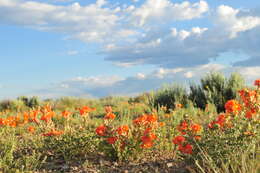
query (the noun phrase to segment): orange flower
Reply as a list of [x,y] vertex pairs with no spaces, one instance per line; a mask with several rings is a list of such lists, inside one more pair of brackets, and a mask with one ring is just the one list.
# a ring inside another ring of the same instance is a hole
[[83,106],[83,107],[79,109],[80,113],[80,115],[83,115],[81,116],[86,115],[89,114],[87,113],[97,110],[95,108],[91,108],[87,106]]
[[150,133],[149,136],[152,140],[155,140],[157,138],[155,134],[154,133]]
[[231,113],[239,113],[237,112],[241,110],[241,105],[235,100],[230,100],[226,102],[225,106],[226,112]]
[[28,123],[29,121],[30,116],[29,113],[25,112],[24,111],[23,117],[23,121],[24,123]]
[[160,122],[159,125],[161,127],[165,126],[165,123],[164,122]]
[[200,131],[201,130],[201,126],[198,124],[192,124],[191,127],[192,131],[196,133]]
[[5,124],[6,125],[7,125],[11,127],[16,127],[18,124],[19,118],[17,117],[11,116],[7,118],[6,117]]
[[6,120],[2,118],[0,118],[0,125],[6,125]]
[[51,112],[52,111],[52,107],[48,104],[46,105],[41,108],[38,109],[43,113]]
[[100,126],[96,128],[96,134],[100,136],[105,136],[106,134],[106,130],[107,130],[106,126],[102,125],[100,125]]
[[110,144],[114,144],[117,140],[119,138],[115,137],[109,137],[109,139],[108,137],[106,141]]
[[226,123],[226,118],[225,114],[221,114],[217,117],[216,121],[212,121],[212,122],[208,124],[208,128],[212,128],[211,129],[215,127],[219,127],[223,128]]
[[35,128],[32,126],[30,126],[27,128],[28,132],[33,133],[35,132]]
[[32,110],[34,111],[30,111],[29,115],[30,119],[29,120],[30,122],[34,122],[38,124],[39,123],[39,119],[38,121],[37,117],[40,112],[40,110]]
[[201,139],[201,136],[194,136],[194,139],[198,141],[202,140]]
[[175,144],[178,145],[181,145],[184,141],[185,143],[185,138],[182,136],[177,136],[171,141]]
[[254,85],[259,87],[260,85],[260,79],[256,79],[258,80],[255,80]]
[[64,131],[59,131],[52,129],[51,131],[43,134],[41,135],[46,136],[58,136],[64,133],[62,132]]
[[157,138],[155,134],[151,133],[149,134],[148,134],[144,136],[141,137],[142,143],[144,143],[140,146],[143,148],[148,148],[152,147],[153,143],[153,141]]
[[149,136],[145,135],[147,136],[142,136],[141,139],[143,143],[147,143],[152,142],[152,138],[151,140],[150,136]]
[[192,149],[193,149],[192,145],[188,144],[184,145],[186,146],[179,145],[179,151],[180,151],[185,154],[192,154]]
[[153,142],[149,142],[141,144],[141,147],[146,149],[147,148],[151,148],[153,146]]
[[133,122],[135,125],[139,125],[144,124],[144,123],[146,120],[147,115],[143,114],[145,115],[142,115],[133,120]]
[[116,115],[110,112],[106,114],[104,118],[105,119],[115,119]]
[[67,118],[72,114],[71,112],[64,110],[66,111],[64,111],[60,114],[62,114],[62,117]]
[[245,117],[249,119],[251,119],[253,116],[254,112],[250,110],[248,112],[247,110]]
[[155,123],[157,120],[157,116],[153,114],[150,115],[149,114],[146,118],[146,122],[147,121],[150,123]]
[[176,106],[174,107],[178,108],[182,108],[183,106],[183,105],[179,103],[174,105]]
[[107,113],[111,113],[112,111],[112,107],[110,106],[105,106],[105,112]]
[[118,126],[117,130],[116,130],[118,134],[123,136],[127,135],[129,131],[129,127],[127,125],[123,125],[119,127]]
[[153,124],[157,122],[157,116],[153,114],[147,115],[149,114],[144,114],[140,116],[133,120],[133,123],[136,125],[144,125]]
[[186,121],[182,121],[180,124],[180,125],[177,126],[177,130],[183,134],[183,135],[187,133],[185,132],[188,128],[188,123]]
[[54,114],[54,112],[49,112],[41,116],[40,120],[45,121],[47,124],[50,120],[51,121],[52,118]]

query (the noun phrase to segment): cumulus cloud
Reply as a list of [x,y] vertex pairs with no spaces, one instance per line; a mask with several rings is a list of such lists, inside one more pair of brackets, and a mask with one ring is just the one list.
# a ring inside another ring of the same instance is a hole
[[[186,2],[179,4],[173,4],[165,0],[157,0],[156,4],[151,4],[154,0],[147,0],[142,7],[136,9],[134,5],[127,6],[124,8],[119,6],[115,6],[104,0],[98,0],[94,3],[83,6],[76,2],[69,5],[56,5],[45,2],[45,3],[35,1],[31,1],[23,0],[25,1],[11,0],[0,0],[0,22],[8,24],[20,25],[33,28],[40,30],[54,32],[62,32],[69,35],[69,38],[75,38],[87,42],[118,42],[123,40],[126,38],[137,35],[139,33],[138,28],[136,28],[126,21],[130,21],[136,17],[141,20],[149,20],[159,14],[156,18],[171,15],[171,17],[182,20],[183,19],[191,19],[199,16],[207,10],[207,4],[204,0],[193,4]],[[145,17],[141,16],[141,11],[145,8],[150,8],[157,9],[157,4],[163,8],[159,7],[159,11],[149,11]],[[166,14],[161,15],[160,10]],[[169,5],[171,6],[166,8],[165,5]],[[165,13],[168,10],[172,11],[168,13]]]
[[241,11],[228,6],[222,5],[217,8],[216,21],[217,25],[221,26],[222,29],[229,33],[230,33],[230,37],[232,38],[237,36],[237,33],[249,30],[255,27],[260,25],[260,16],[239,16],[239,14]]
[[[247,55],[251,58],[242,61],[234,57],[234,66],[260,66],[260,52],[259,48],[260,42],[260,10],[244,10],[238,9],[225,5],[221,5],[215,9],[208,13],[210,7],[205,0],[196,1],[193,3],[186,1],[175,3],[169,0],[146,0],[137,4],[121,5],[123,4],[110,4],[110,2],[105,0],[98,0],[94,3],[86,5],[82,5],[76,2],[68,5],[56,5],[45,2],[46,3],[25,0],[21,1],[17,0],[0,0],[0,22],[8,24],[20,25],[46,31],[55,32],[61,32],[67,34],[68,38],[79,39],[85,42],[99,42],[103,48],[102,52],[105,60],[112,61],[113,64],[123,67],[127,67],[140,64],[152,64],[164,68],[193,67],[210,63],[212,59],[217,58],[222,54],[227,52],[242,53]],[[207,27],[195,26],[185,29],[178,27],[178,22],[184,22],[187,20],[198,19],[203,17],[211,22]],[[187,76],[192,76],[189,72]]]
[[202,14],[208,11],[208,5],[206,1],[202,1],[202,0],[196,3],[192,4],[188,1],[185,1],[181,3],[172,3],[171,1],[167,0],[146,0],[144,4],[143,3],[141,7],[135,9],[132,13],[131,16],[131,20],[135,25],[140,26],[146,25],[147,23],[150,24],[155,21],[157,25],[159,21],[160,22],[164,22],[180,20],[187,20],[201,17]]
[[228,52],[232,52],[237,55],[241,54],[245,54],[251,58],[242,61],[234,56],[233,66],[260,66],[260,51],[258,47],[260,44],[260,14],[256,13],[247,12],[227,6],[221,5],[215,10],[209,18],[212,20],[213,26],[209,28],[195,26],[190,29],[180,29],[173,27],[169,29],[161,28],[152,28],[146,32],[134,42],[123,46],[115,45],[115,49],[107,51],[106,58],[107,60],[119,63],[136,63],[141,62],[141,64],[152,64],[166,68],[183,67],[192,67],[210,63],[213,59],[217,59],[222,54]]
[[47,31],[57,32],[61,32],[72,35],[70,36],[85,41],[103,41],[113,30],[116,26],[119,19],[117,12],[114,8],[105,7],[103,6],[107,4],[105,0],[100,0],[96,1],[96,3],[84,6],[82,6],[77,2],[70,5],[63,6],[59,5],[55,5],[33,1],[2,0],[0,0],[0,21],[5,23],[10,24],[20,25],[37,29]]

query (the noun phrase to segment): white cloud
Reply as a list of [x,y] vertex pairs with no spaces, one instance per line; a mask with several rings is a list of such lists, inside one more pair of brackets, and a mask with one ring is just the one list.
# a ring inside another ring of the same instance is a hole
[[184,72],[184,76],[187,78],[191,78],[195,75],[190,71],[189,71],[185,73]]
[[131,20],[134,24],[138,26],[142,26],[148,23],[152,24],[150,23],[156,21],[156,23],[160,22],[164,22],[178,20],[187,20],[195,18],[201,17],[202,14],[208,11],[208,6],[207,2],[202,0],[196,3],[192,4],[190,2],[186,1],[183,2],[178,4],[178,3],[175,4],[168,0],[146,0],[144,4],[143,3],[141,7],[135,9],[132,14],[132,18]]
[[[238,66],[260,66],[260,52],[259,48],[260,42],[260,14],[256,13],[242,11],[231,7],[222,5],[217,8],[210,19],[212,20],[213,26],[208,28],[195,26],[190,29],[177,29],[176,27],[172,27],[168,30],[164,28],[158,27],[152,28],[146,31],[135,41],[122,46],[115,44],[115,49],[106,52],[106,59],[118,63],[136,63],[140,62],[143,64],[151,64],[166,68],[183,67],[193,67],[199,65],[208,64],[212,59],[216,59],[217,61],[221,54],[231,52],[236,55],[243,54],[251,58],[242,61],[236,56],[233,57],[233,65]],[[159,39],[159,43],[155,41]]]
[[42,3],[34,1],[28,1],[0,0],[0,21],[6,23],[11,24],[20,25],[46,31],[58,32],[62,32],[71,35],[71,37],[77,38],[84,41],[101,41],[106,40],[106,36],[107,37],[111,38],[111,34],[116,26],[119,19],[117,12],[119,12],[112,8],[104,7],[107,2],[104,0],[99,0],[95,3],[84,6],[82,6],[77,2],[70,5],[63,6],[59,5],[53,5],[46,3]]
[[92,76],[90,77],[77,77],[70,80],[63,82],[65,83],[70,87],[74,85],[81,84],[85,86],[86,87],[93,88],[103,86],[108,86],[112,85],[117,82],[121,80],[122,80],[122,78],[118,76]]
[[137,73],[136,77],[138,78],[136,79],[145,79],[146,77],[146,75],[142,73]]
[[260,17],[256,16],[239,16],[240,11],[241,12],[239,9],[235,9],[231,7],[223,5],[222,5],[217,8],[217,10],[216,23],[223,29],[230,33],[230,36],[231,38],[236,37],[239,32],[241,32],[249,30],[259,25],[260,25]]
[[72,56],[73,55],[77,55],[79,52],[76,50],[69,50],[67,53],[67,54]]
[[[226,52],[232,52],[245,54],[251,57],[247,60],[241,61],[234,57],[234,65],[239,66],[260,66],[260,13],[253,13],[248,8],[248,12],[222,5],[213,10],[211,16],[207,15],[206,16],[210,23],[208,27],[193,26],[189,29],[177,28],[178,24],[176,21],[181,22],[202,17],[209,10],[209,6],[206,1],[202,0],[193,3],[186,1],[175,3],[169,0],[145,0],[144,2],[132,5],[111,4],[105,0],[98,0],[94,3],[87,5],[82,5],[78,3],[74,3],[67,5],[55,5],[48,3],[41,3],[36,1],[0,0],[0,22],[9,24],[20,25],[40,30],[65,33],[68,37],[66,38],[78,39],[87,42],[98,42],[104,50],[101,50],[106,59],[118,66],[125,67],[141,64],[150,64],[165,68],[188,67],[193,67],[199,65],[207,64],[213,59]],[[72,51],[67,54],[76,54]]]
[[[3,0],[0,0],[0,22],[9,24],[20,25],[40,30],[54,32],[62,32],[70,36],[69,38],[75,38],[87,42],[104,42],[109,43],[123,41],[128,38],[139,34],[139,28],[136,28],[129,23],[132,19],[136,17],[141,20],[147,20],[154,17],[163,13],[162,17],[171,16],[170,18],[181,20],[184,19],[191,19],[199,16],[207,10],[207,4],[204,0],[193,4],[186,2],[179,4],[174,4],[167,0],[147,0],[140,8],[135,8],[135,5],[130,5],[123,9],[119,6],[110,5],[108,1],[104,0],[98,0],[94,3],[83,6],[76,2],[69,5],[56,5],[45,2],[45,3],[34,1]],[[141,12],[144,8],[148,8],[148,12],[147,16],[143,17]],[[156,10],[151,12],[149,8]],[[167,9],[172,11],[166,13]],[[166,7],[167,3],[171,7]]]

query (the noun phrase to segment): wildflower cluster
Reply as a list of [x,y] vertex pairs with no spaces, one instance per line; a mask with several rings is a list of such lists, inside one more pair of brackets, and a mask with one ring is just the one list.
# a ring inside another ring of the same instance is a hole
[[[58,136],[63,134],[64,132],[55,128],[55,124],[52,119],[58,119],[60,118],[69,119],[73,112],[72,112],[65,110],[59,114],[53,111],[52,107],[51,106],[47,104],[47,105],[26,111],[17,113],[17,115],[13,116],[0,117],[0,127],[21,127],[25,126],[26,130],[30,133],[34,135],[38,128],[42,133],[41,136]],[[83,116],[87,116],[90,112],[95,110],[95,108],[90,108],[86,106],[81,107],[83,108],[79,108],[79,114]]]
[[[102,143],[103,147],[110,151],[112,147],[117,154],[116,158],[117,157],[125,157],[121,155],[124,153],[128,155],[135,155],[136,153],[140,154],[141,150],[149,149],[153,147],[157,138],[156,129],[164,124],[158,122],[156,115],[152,114],[144,114],[136,118],[132,121],[132,125],[127,125],[113,126],[113,121],[116,116],[113,112],[111,106],[106,106],[105,109],[104,123],[96,128],[96,134],[102,138],[105,143]],[[110,148],[106,146],[110,144]]]
[[137,132],[141,137],[141,147],[144,148],[151,148],[154,144],[154,143],[157,138],[156,134],[155,136],[155,131],[158,126],[160,125],[157,120],[157,116],[153,114],[144,114],[133,120],[133,122],[134,126]]
[[201,140],[201,138],[202,126],[196,123],[193,123],[192,120],[190,120],[186,118],[186,119],[181,121],[179,125],[177,126],[177,130],[182,134],[180,135],[175,137],[172,141],[174,144],[178,146],[178,149],[181,153],[186,154],[192,154],[193,152],[193,145],[191,144],[194,140],[196,141]]

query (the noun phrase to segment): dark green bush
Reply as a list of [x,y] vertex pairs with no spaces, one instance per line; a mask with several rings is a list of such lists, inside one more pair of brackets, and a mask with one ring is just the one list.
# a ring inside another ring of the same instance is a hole
[[4,100],[0,102],[0,111],[6,110],[17,111],[21,109],[25,106],[23,102],[19,100]]
[[173,84],[173,85],[166,86],[158,90],[154,93],[153,100],[153,106],[157,108],[163,106],[165,106],[168,110],[171,109],[175,109],[176,103],[181,104],[185,106],[186,105],[189,103],[188,96],[186,89],[182,86]]
[[218,112],[222,112],[225,110],[224,107],[225,104],[228,100],[237,98],[238,94],[238,90],[244,87],[244,79],[239,74],[235,73],[231,74],[230,78],[226,78],[223,74],[214,72],[216,73],[211,73],[201,79],[201,84],[199,85],[194,84],[190,85],[190,94],[189,96],[190,100],[194,102],[195,106],[199,107],[200,108],[205,109],[206,105],[206,104],[211,103],[215,105],[217,109]]
[[36,107],[40,105],[40,101],[39,101],[38,97],[34,96],[30,98],[29,98],[25,96],[20,96],[22,97],[18,97],[17,100],[19,100],[23,101],[24,105],[25,105],[30,108],[32,108]]

